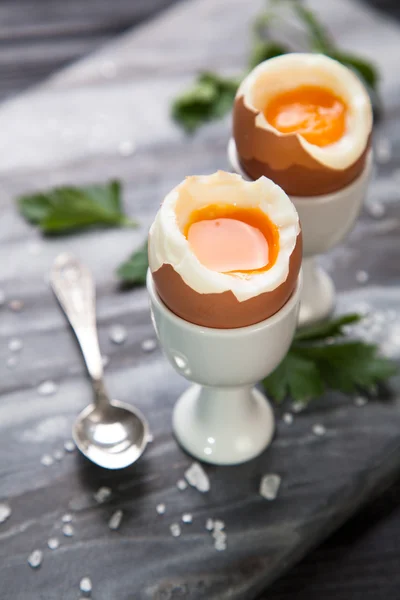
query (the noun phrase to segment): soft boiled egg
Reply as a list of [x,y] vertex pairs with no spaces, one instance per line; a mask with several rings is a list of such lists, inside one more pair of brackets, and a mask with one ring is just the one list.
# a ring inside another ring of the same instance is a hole
[[235,174],[219,171],[210,176],[189,176],[169,193],[163,201],[149,232],[149,264],[157,292],[164,304],[174,313],[185,320],[198,325],[215,328],[235,328],[247,326],[263,321],[281,309],[293,293],[301,264],[302,242],[299,220],[296,210],[284,191],[265,176],[252,183]]
[[363,170],[371,142],[372,120],[372,109],[367,91],[354,73],[340,63],[324,55],[315,54],[293,53],[270,59],[260,64],[243,80],[236,95],[233,114],[233,133],[240,162],[245,172],[254,180],[265,174],[292,196],[315,196],[333,192],[346,186],[359,176]]

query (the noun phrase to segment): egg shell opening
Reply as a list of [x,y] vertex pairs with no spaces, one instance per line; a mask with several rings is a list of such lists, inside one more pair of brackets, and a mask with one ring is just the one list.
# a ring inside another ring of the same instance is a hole
[[[271,59],[257,66],[243,81],[236,95],[233,112],[233,133],[240,162],[245,172],[254,180],[263,175],[270,178],[284,189],[287,194],[298,196],[315,196],[334,192],[348,185],[360,175],[363,170],[371,143],[372,111],[368,94],[356,76],[348,69],[336,61],[321,55],[297,53]],[[341,140],[328,146],[320,147],[309,143],[301,135],[294,133],[281,133],[268,123],[263,113],[269,98],[280,92],[295,88],[301,85],[318,85],[329,89],[345,100],[347,110],[346,125],[347,131]]]
[[302,236],[300,231],[297,237],[295,248],[290,258],[289,269],[289,274],[285,282],[271,292],[265,292],[242,302],[238,301],[231,291],[220,293],[202,294],[197,292],[187,285],[170,264],[163,264],[161,268],[152,273],[155,286],[158,294],[166,306],[179,317],[191,323],[205,327],[224,329],[231,329],[249,326],[260,322],[270,317],[276,313],[284,306],[291,296],[295,288],[302,261]]
[[[208,176],[188,177],[167,195],[150,229],[149,236],[149,263],[156,289],[161,299],[171,311],[187,321],[202,326],[227,329],[247,326],[264,320],[278,311],[287,302],[295,287],[301,264],[302,250],[302,238],[297,212],[286,194],[275,184],[264,177],[254,182],[248,182],[238,175],[220,171]],[[261,209],[279,231],[279,251],[274,261],[267,269],[248,274],[216,272],[205,267],[194,253],[184,233],[187,224],[193,211],[219,202],[227,205]]]

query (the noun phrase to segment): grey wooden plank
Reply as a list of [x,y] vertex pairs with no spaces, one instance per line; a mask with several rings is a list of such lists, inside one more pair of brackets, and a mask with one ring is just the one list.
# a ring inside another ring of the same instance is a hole
[[37,83],[55,71],[99,47],[113,36],[141,23],[172,4],[175,0],[114,0],[110,3],[103,0],[95,0],[59,2],[52,0],[21,0],[17,2],[6,0],[0,3],[0,65],[2,76],[0,83],[0,100],[9,97]]
[[[0,494],[9,500],[14,514],[0,529],[0,579],[5,599],[77,597],[80,577],[91,575],[97,599],[167,598],[250,599],[341,523],[399,469],[399,399],[384,403],[377,401],[360,410],[339,395],[331,394],[296,419],[291,429],[279,421],[276,439],[270,450],[254,462],[235,468],[208,468],[212,484],[210,495],[203,496],[190,489],[180,494],[175,484],[191,460],[177,447],[171,435],[170,420],[173,402],[186,385],[171,369],[158,351],[148,356],[140,350],[141,341],[153,335],[144,290],[119,293],[113,274],[115,267],[142,239],[164,193],[189,173],[204,173],[227,167],[225,151],[230,121],[208,126],[194,139],[187,139],[169,120],[169,99],[189,81],[197,69],[217,66],[229,73],[243,65],[249,21],[263,4],[232,0],[206,1],[190,2],[149,23],[0,110],[0,126],[8,143],[0,146],[1,193],[0,250],[2,258],[0,285],[9,299],[20,298],[26,303],[22,314],[13,314],[5,307],[0,309],[0,429],[3,443],[0,458]],[[98,283],[98,314],[102,350],[111,358],[107,373],[111,391],[122,400],[133,398],[147,415],[156,438],[141,462],[127,473],[105,474],[71,455],[50,468],[40,466],[40,456],[61,447],[76,414],[87,401],[88,387],[74,342],[43,278],[57,252],[66,249],[77,253],[93,269]],[[399,255],[399,211],[397,187],[390,174],[399,157],[398,132],[393,121],[386,122],[386,132],[393,141],[393,160],[380,170],[369,194],[385,202],[386,216],[377,221],[365,213],[346,244],[323,259],[341,291],[340,309],[353,309],[366,304],[375,312],[395,311],[395,320],[379,332],[386,349],[398,358],[395,333],[399,317],[400,273],[395,270]],[[128,211],[142,220],[140,231],[101,231],[59,239],[40,240],[34,230],[20,219],[11,200],[20,192],[62,182],[86,182],[114,176],[124,179]],[[384,72],[383,91],[393,115],[398,106],[398,77],[384,56],[400,41],[398,29],[349,3],[334,1],[319,7],[345,45],[368,52],[372,29],[381,46],[373,52]],[[77,534],[53,553],[47,551],[39,572],[31,572],[25,560],[34,547],[44,547],[49,536],[57,532],[62,513],[73,510]],[[216,553],[203,526],[207,516],[222,517],[228,525],[228,552]],[[257,494],[260,476],[267,471],[278,472],[284,477],[279,502],[266,504]],[[25,343],[18,368],[6,370],[7,341],[17,334]],[[194,522],[178,541],[170,537],[168,525],[188,509],[194,514]],[[108,326],[118,321],[129,328],[125,346],[113,346],[108,338]],[[114,493],[110,504],[98,507],[91,496],[100,485],[111,485]],[[126,512],[120,533],[109,532],[105,523],[116,506]],[[56,396],[41,397],[35,387],[48,377],[60,384]],[[134,155],[122,158],[117,145],[128,138],[138,146]],[[371,272],[369,285],[360,288],[353,277],[360,267]],[[312,423],[323,421],[328,433],[322,440],[311,435]],[[159,501],[167,503],[167,515],[158,518],[154,508]],[[39,243],[40,254],[32,254],[32,243]],[[350,30],[363,29],[353,40]],[[398,397],[398,377],[392,387]]]

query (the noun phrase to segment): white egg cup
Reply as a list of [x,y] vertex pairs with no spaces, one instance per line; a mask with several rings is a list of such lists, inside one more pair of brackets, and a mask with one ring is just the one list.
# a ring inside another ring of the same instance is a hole
[[272,372],[284,358],[290,346],[297,325],[301,283],[301,275],[290,299],[278,313],[255,325],[234,329],[217,329],[198,326],[181,319],[169,310],[160,299],[155,289],[152,276],[149,270],[147,277],[147,287],[150,297],[152,321],[162,348],[168,359],[177,372],[196,384],[185,391],[175,404],[173,415],[173,429],[178,442],[189,454],[205,462],[220,465],[238,464],[256,457],[270,444],[274,431],[274,416],[271,406],[263,394],[254,388],[255,384]]
[[[335,290],[333,282],[329,275],[317,264],[316,257],[326,252],[339,244],[352,229],[361,209],[365,196],[372,168],[372,150],[368,155],[365,167],[360,176],[348,186],[331,194],[309,197],[290,197],[298,212],[301,224],[303,237],[303,284],[299,316],[299,325],[303,326],[313,324],[326,318],[332,313],[335,303]],[[247,180],[252,180],[241,167],[238,157],[235,141],[231,138],[228,145],[228,158],[233,170]]]

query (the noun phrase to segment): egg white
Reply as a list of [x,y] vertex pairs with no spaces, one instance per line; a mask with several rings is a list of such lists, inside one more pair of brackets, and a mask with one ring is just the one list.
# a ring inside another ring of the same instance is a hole
[[[289,262],[300,231],[299,219],[296,210],[285,192],[268,178],[263,177],[253,182],[247,182],[240,175],[219,171],[211,175],[188,177],[169,193],[164,200],[151,227],[149,235],[149,266],[153,273],[166,264],[171,265],[189,287],[201,294],[220,293],[232,291],[238,301],[244,301],[263,293],[273,291],[287,280],[289,272]],[[202,265],[192,250],[183,232],[192,212],[203,207],[217,203],[248,207],[260,208],[279,229],[279,252],[275,264],[267,271],[253,274],[245,278],[210,270]]]
[[[292,53],[270,59],[259,64],[242,82],[237,93],[237,97],[243,96],[245,105],[251,110],[260,111],[256,117],[255,122],[257,127],[271,131],[280,136],[296,135],[305,151],[321,164],[333,169],[342,170],[352,165],[361,155],[365,149],[372,127],[372,109],[368,93],[358,77],[349,69],[337,61],[321,54],[307,53]],[[263,113],[270,100],[282,93],[305,85],[322,87],[329,90],[342,99],[346,106],[346,131],[338,141],[324,147],[320,147],[305,140],[301,134],[281,133],[268,122]],[[289,161],[285,168],[290,166]]]

